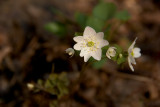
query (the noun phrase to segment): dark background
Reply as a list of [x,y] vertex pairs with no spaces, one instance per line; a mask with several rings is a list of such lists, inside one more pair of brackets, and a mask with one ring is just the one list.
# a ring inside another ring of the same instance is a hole
[[137,36],[138,38],[136,45],[141,48],[142,56],[136,60],[135,72],[133,72],[129,69],[127,61],[123,68],[119,68],[113,61],[109,60],[99,69],[95,69],[91,66],[87,67],[79,88],[77,90],[77,86],[72,84],[78,77],[80,69],[82,68],[83,63],[83,59],[78,56],[74,56],[70,59],[65,53],[65,49],[73,46],[74,44],[73,37],[75,32],[79,30],[79,29],[75,23],[70,28],[69,34],[62,38],[60,38],[55,35],[48,32],[44,29],[44,25],[51,21],[59,19],[63,21],[57,15],[52,12],[51,8],[53,7],[63,13],[64,17],[74,22],[74,14],[78,11],[86,14],[90,14],[93,8],[98,2],[97,0],[1,0],[0,3],[0,107],[48,107],[51,101],[56,100],[55,97],[42,91],[37,93],[28,90],[26,85],[28,82],[32,82],[36,83],[38,79],[45,79],[50,74],[52,70],[56,73],[66,72],[70,80],[69,93],[73,93],[68,95],[67,95],[58,100],[58,107],[160,107],[160,53],[160,0],[107,0],[113,2],[114,2],[119,10],[124,9],[128,10],[131,15],[131,19],[124,24],[120,26],[116,32],[116,36],[111,40],[125,48],[128,41],[133,41]]

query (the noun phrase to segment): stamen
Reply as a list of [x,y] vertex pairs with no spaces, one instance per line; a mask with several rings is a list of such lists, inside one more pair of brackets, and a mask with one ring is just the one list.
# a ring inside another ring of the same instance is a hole
[[134,56],[134,49],[132,49],[131,55]]
[[90,40],[87,44],[88,47],[90,47],[94,46],[95,43],[91,41]]

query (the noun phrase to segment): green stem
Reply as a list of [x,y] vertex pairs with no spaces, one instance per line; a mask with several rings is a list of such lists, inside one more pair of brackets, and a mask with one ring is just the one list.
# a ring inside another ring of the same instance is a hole
[[[87,67],[88,66],[94,63],[95,62],[97,62],[97,60],[94,61],[90,63],[84,63],[80,72],[80,74],[79,78],[76,82],[76,84],[81,82],[82,76],[83,78],[83,72],[84,74],[85,70]],[[102,60],[106,58],[107,57],[102,57],[101,61]]]
[[86,68],[89,64],[90,63],[86,64],[88,63],[84,63],[80,72],[80,76],[79,77],[78,82],[80,82],[83,74]]

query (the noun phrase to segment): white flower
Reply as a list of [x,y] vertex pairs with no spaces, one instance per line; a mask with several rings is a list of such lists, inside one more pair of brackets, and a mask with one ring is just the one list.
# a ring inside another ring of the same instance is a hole
[[34,88],[34,84],[30,83],[27,83],[27,85],[28,89],[32,90]]
[[95,59],[97,60],[101,60],[102,51],[101,48],[109,44],[110,43],[106,40],[103,40],[104,34],[103,32],[96,33],[94,29],[90,27],[87,26],[84,31],[83,36],[78,36],[73,38],[75,42],[78,42],[74,45],[74,49],[77,50],[81,50],[80,55],[82,57],[84,57],[84,60],[86,63],[91,56]]
[[128,60],[129,66],[133,72],[134,70],[134,69],[132,65],[132,64],[136,64],[135,59],[136,58],[140,57],[141,56],[140,49],[141,48],[135,47],[134,49],[134,46],[136,42],[137,38],[136,38],[129,48],[128,51]]
[[113,58],[116,54],[115,48],[116,49],[115,47],[109,47],[109,48],[106,53],[106,55],[110,60],[112,56]]
[[71,57],[73,56],[75,52],[73,48],[69,48],[65,50],[67,54],[68,53]]

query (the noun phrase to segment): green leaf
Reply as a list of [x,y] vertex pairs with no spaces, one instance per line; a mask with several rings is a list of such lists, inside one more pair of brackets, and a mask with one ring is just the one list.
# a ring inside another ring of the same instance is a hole
[[81,13],[77,12],[75,15],[75,19],[77,22],[81,27],[82,28],[84,29],[86,25],[87,16]]
[[48,88],[45,88],[45,90],[49,93],[53,95],[58,95],[59,94],[59,90],[55,88],[50,88],[52,87]]
[[91,16],[87,19],[86,25],[91,27],[97,31],[95,32],[100,32],[102,29],[105,23],[105,22],[95,17]]
[[59,98],[64,95],[67,94],[68,94],[68,90],[66,86],[65,85],[65,84],[59,82],[57,85],[58,87],[59,92],[58,97]]
[[65,36],[63,35],[66,34],[66,29],[64,25],[56,22],[51,22],[47,24],[43,27],[46,29],[46,30],[59,36],[61,37]]
[[97,69],[101,68],[106,62],[107,59],[101,59],[101,60],[93,63],[92,66]]
[[111,30],[110,31],[111,27],[111,24],[108,24],[104,31],[104,39],[107,39],[108,40]]
[[50,102],[49,107],[58,107],[58,101],[57,100],[53,100],[55,101]]
[[129,15],[128,11],[124,10],[119,12],[118,11],[115,15],[115,19],[116,18],[122,21],[127,21],[130,17],[130,13]]
[[[47,80],[44,82],[41,80],[37,81],[40,83],[38,84],[43,84],[40,86],[44,88],[45,89],[41,91],[43,91],[46,90],[44,91],[50,94],[55,95],[59,98],[68,93],[68,89],[69,81],[67,77],[67,74],[64,72],[60,73],[62,74],[50,74]],[[38,89],[41,90],[41,89],[42,88]]]
[[51,80],[46,80],[45,85],[44,83],[45,88],[51,88],[52,86],[51,82],[49,81]]
[[114,16],[116,11],[116,7],[115,4],[111,3],[107,2],[109,3],[107,3],[102,2],[98,4],[93,10],[93,15],[98,18],[102,20],[106,20],[110,19]]

